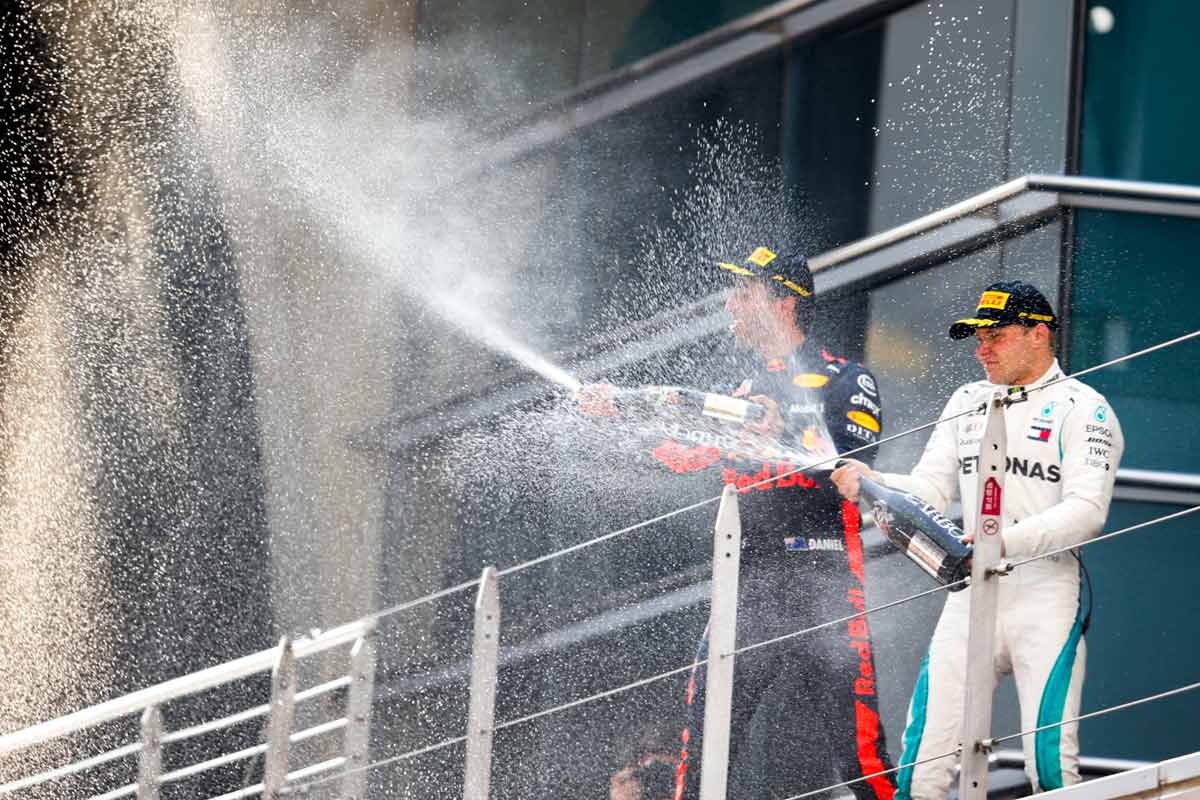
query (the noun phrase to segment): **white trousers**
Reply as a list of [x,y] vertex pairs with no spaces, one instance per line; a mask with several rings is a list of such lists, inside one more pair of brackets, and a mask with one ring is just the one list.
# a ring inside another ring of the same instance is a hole
[[[1020,706],[1021,730],[1028,730],[1078,716],[1085,668],[1086,650],[1079,617],[1079,587],[1077,577],[1067,580],[1055,575],[1046,580],[1000,583],[993,690],[1005,674],[1013,673]],[[966,652],[970,597],[970,588],[948,597],[911,699],[900,764],[909,764],[956,750],[961,742]],[[1079,782],[1077,722],[1022,737],[1026,771],[1036,792],[1057,788]],[[954,777],[954,756],[899,770],[897,800],[944,800]]]

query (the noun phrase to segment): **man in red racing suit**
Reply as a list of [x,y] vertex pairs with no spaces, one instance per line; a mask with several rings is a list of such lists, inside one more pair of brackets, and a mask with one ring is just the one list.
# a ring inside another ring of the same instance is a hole
[[[891,767],[878,714],[875,672],[867,619],[862,617],[737,656],[732,711],[729,799],[789,797],[827,785],[885,771]],[[863,557],[858,506],[842,500],[825,478],[813,479],[785,461],[722,460],[714,462],[725,483],[735,483],[743,493],[740,504],[743,539],[738,608],[738,648],[859,612],[865,608]],[[786,428],[782,443],[827,428],[839,453],[876,441],[882,421],[879,395],[871,374],[864,367],[830,355],[810,339],[790,357],[771,359],[735,393],[775,399]],[[694,668],[687,691],[688,716],[676,795],[681,800],[698,797],[705,669]],[[894,790],[886,775],[851,786],[859,799],[890,800]],[[700,459],[674,459],[676,444],[655,451],[670,467],[685,462],[694,471]],[[696,660],[707,659],[707,630]]]
[[[875,671],[867,618],[862,617],[738,655],[735,669],[727,798],[731,800],[767,800],[783,798],[888,770],[891,766],[878,713]],[[672,438],[652,453],[674,472],[710,471],[738,487],[743,535],[739,584],[737,643],[738,648],[850,615],[866,607],[859,508],[843,500],[826,476],[794,472],[795,465],[784,459],[757,459],[738,454],[736,433],[723,442],[678,422],[670,431]],[[806,334],[812,319],[812,277],[803,258],[779,256],[763,246],[740,264],[719,264],[738,278],[726,305],[739,346],[756,351],[763,365],[733,393],[768,407],[768,422],[749,427],[754,434],[770,434],[785,451],[811,452],[822,440],[842,453],[877,441],[882,425],[881,400],[874,379],[864,366],[830,354]],[[699,798],[706,669],[699,665],[692,671],[687,691],[687,720],[675,791],[676,800]],[[850,785],[859,800],[891,800],[894,788],[889,776],[878,776]],[[699,645],[697,661],[707,658],[707,629]],[[597,400],[596,386],[584,388],[583,397]],[[857,456],[869,462],[875,454],[872,447]]]

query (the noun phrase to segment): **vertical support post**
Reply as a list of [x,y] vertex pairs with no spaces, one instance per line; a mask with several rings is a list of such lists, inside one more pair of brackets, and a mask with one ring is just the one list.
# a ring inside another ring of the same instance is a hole
[[490,775],[493,741],[494,712],[498,664],[498,648],[500,625],[500,607],[496,569],[489,566],[483,570],[476,599],[471,667],[470,704],[467,726],[466,761],[463,800],[487,800],[490,789]]
[[163,725],[161,714],[157,706],[151,706],[146,708],[141,718],[141,730],[142,748],[139,759],[138,783],[137,796],[138,800],[159,800],[159,782],[162,766],[162,747]]
[[263,796],[269,800],[280,798],[287,779],[290,736],[295,705],[296,683],[296,672],[294,655],[290,640],[284,636],[280,642],[278,658],[273,669],[269,718],[267,729],[267,748],[264,765]]
[[346,704],[347,729],[344,738],[344,753],[348,772],[342,780],[341,797],[347,800],[365,800],[368,776],[367,770],[363,768],[368,764],[371,711],[376,664],[376,648],[375,631],[373,627],[356,641],[351,651],[350,682]]
[[729,757],[731,713],[735,658],[738,586],[741,543],[741,531],[737,491],[733,485],[726,485],[718,511],[715,529],[712,574],[712,593],[706,673],[705,710],[701,773],[700,800],[725,800]]
[[998,389],[989,401],[984,433],[980,441],[979,472],[977,495],[978,511],[972,531],[974,545],[970,590],[970,621],[967,646],[959,799],[964,800],[987,800],[988,753],[981,742],[990,737],[993,692],[995,680],[993,662],[999,579],[992,571],[1001,558],[1001,532],[1003,528],[1003,499],[1006,464],[1006,435],[1004,392]]

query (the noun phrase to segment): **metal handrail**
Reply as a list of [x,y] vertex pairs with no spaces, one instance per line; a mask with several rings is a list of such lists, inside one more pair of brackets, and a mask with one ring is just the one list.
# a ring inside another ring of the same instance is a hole
[[935,229],[962,217],[967,216],[1028,191],[1030,178],[1026,176],[999,185],[957,203],[882,232],[815,256],[809,260],[809,266],[814,273],[841,264]]
[[[999,204],[1016,200],[1032,192],[1056,193],[1058,205],[1077,205],[1072,195],[1101,195],[1136,201],[1152,201],[1200,205],[1200,187],[1154,182],[1031,173],[992,187],[952,205],[882,232],[810,257],[809,264],[817,277],[819,289],[823,273],[928,233],[949,224],[978,214]],[[565,354],[578,361],[578,374],[597,375],[625,361],[645,356],[647,335],[654,335],[660,324],[670,333],[660,334],[670,341],[719,331],[723,290],[695,300],[685,310],[662,315],[657,319],[634,322],[619,331],[589,339]],[[473,398],[464,405],[453,403],[421,409],[430,414],[453,405],[457,420],[481,418],[502,408],[546,395],[545,384],[517,381],[509,384],[503,397],[485,396]],[[393,421],[378,433],[386,448],[406,437],[418,440],[434,434],[446,434],[446,421],[439,417],[439,425],[425,429],[418,423]],[[631,342],[624,346],[613,347],[612,342]],[[850,281],[854,284],[866,276],[857,276]]]
[[1200,490],[1200,474],[1153,470],[1126,468],[1119,468],[1116,474],[1116,479],[1119,484],[1146,486],[1157,488]]
[[1075,192],[1092,194],[1116,195],[1134,198],[1196,202],[1200,202],[1200,187],[1183,184],[1093,177],[1074,175],[1040,174],[1032,174],[1025,176],[1029,189],[1062,192]]
[[[163,774],[158,780],[158,784],[162,786],[196,776],[220,767],[240,762],[264,754],[268,751],[268,744],[264,743],[222,755]],[[318,736],[344,729],[349,722],[345,717],[310,727],[292,734],[288,738],[290,743],[299,743]],[[114,800],[137,795],[138,784],[129,784],[97,797],[93,800]]]
[[1047,191],[1061,193],[1100,194],[1132,198],[1200,203],[1200,187],[1180,184],[1034,173],[1026,175],[988,189],[964,200],[885,231],[817,255],[809,260],[810,269],[816,272],[853,260],[930,231],[1030,191]]
[[[140,712],[149,707],[223,685],[235,680],[271,670],[278,656],[279,649],[275,647],[181,677],[18,731],[0,737],[0,756]],[[299,658],[351,643],[369,633],[372,627],[368,621],[356,620],[310,638],[297,639],[293,645],[295,656]]]
[[[23,789],[64,778],[116,760],[140,754],[145,744],[139,741],[113,749],[81,761],[71,763],[41,773],[0,785],[0,796]],[[169,744],[222,730],[267,715],[270,710],[270,704],[263,704],[247,710],[171,732],[160,739],[162,744]],[[347,675],[297,693],[295,700],[297,704],[349,686],[351,681]]]
[[[221,730],[257,718],[267,716],[270,710],[270,704],[264,704],[214,720],[174,731],[162,737],[162,743],[167,744],[185,740]],[[296,705],[349,686],[352,681],[347,675],[296,693],[295,700]]]

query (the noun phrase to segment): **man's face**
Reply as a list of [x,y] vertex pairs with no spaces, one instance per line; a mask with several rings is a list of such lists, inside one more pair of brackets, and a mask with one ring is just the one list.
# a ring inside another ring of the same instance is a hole
[[725,304],[725,309],[733,321],[731,329],[740,348],[763,350],[771,345],[786,328],[788,311],[786,302],[771,292],[763,281],[739,276]]
[[1029,374],[1037,370],[1039,341],[1036,329],[1017,324],[1011,324],[1000,327],[978,328],[975,333],[977,341],[976,356],[991,383],[1003,385],[1026,385],[1036,380],[1041,374]]

